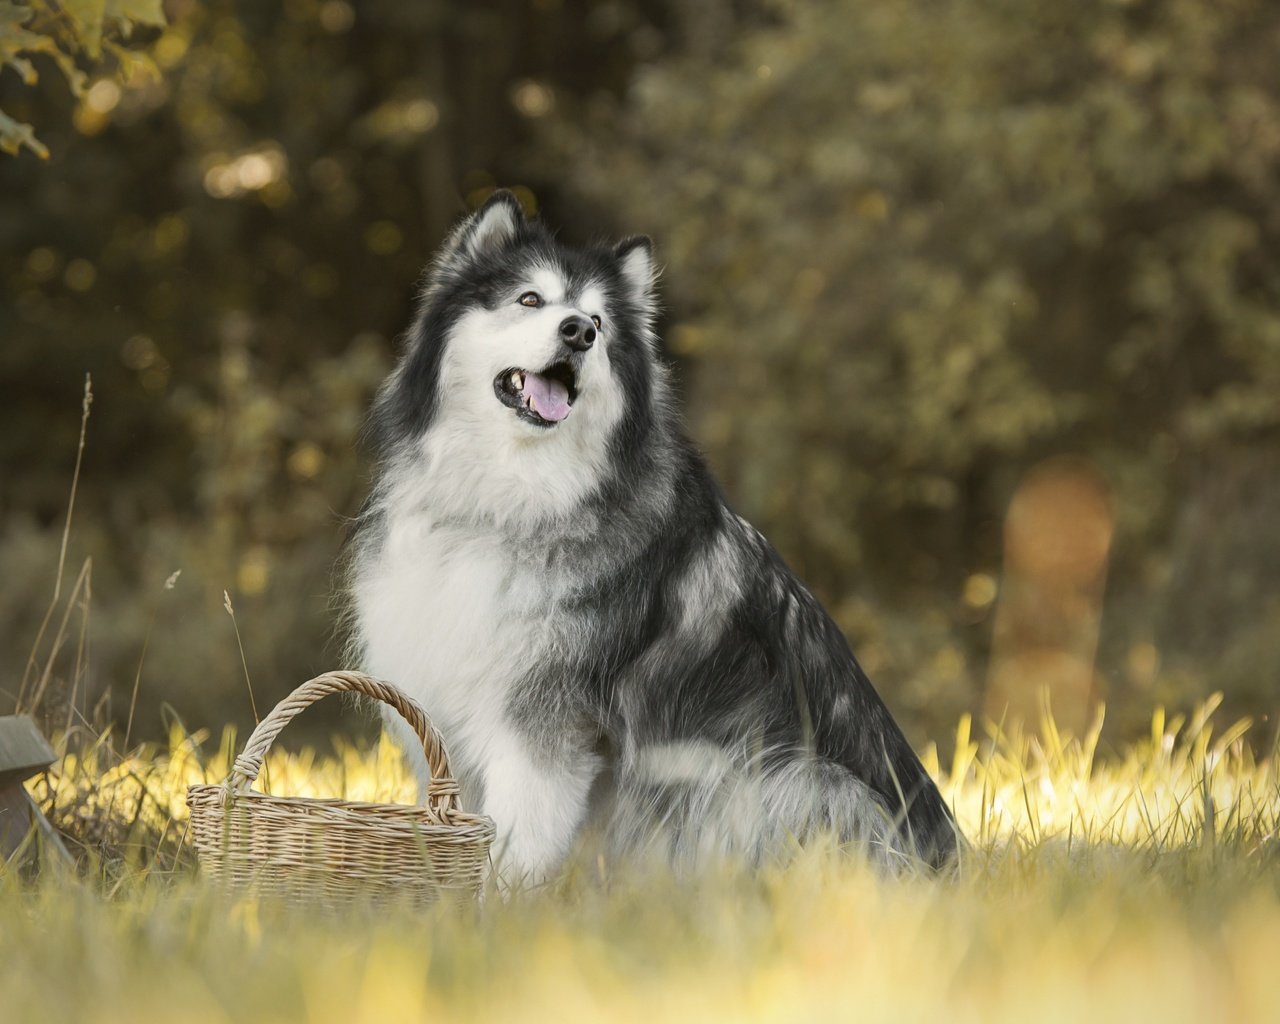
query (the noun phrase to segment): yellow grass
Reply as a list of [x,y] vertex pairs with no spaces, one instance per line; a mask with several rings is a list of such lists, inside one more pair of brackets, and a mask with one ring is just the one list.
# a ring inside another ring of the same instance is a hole
[[[1062,739],[1047,725],[1043,743],[960,724],[953,763],[935,772],[975,849],[957,878],[883,877],[830,846],[805,850],[787,864],[752,873],[730,866],[689,880],[578,863],[559,883],[465,912],[354,911],[340,917],[216,897],[183,867],[148,861],[146,847],[180,837],[185,784],[225,774],[233,744],[229,737],[202,762],[193,739],[175,733],[169,744],[108,767],[105,750],[62,763],[60,777],[35,790],[57,818],[86,826],[107,817],[124,824],[111,836],[126,856],[115,868],[28,880],[0,873],[0,1018],[6,1021],[247,1021],[372,1022],[533,1019],[563,1021],[775,1020],[996,1021],[1280,1020],[1275,962],[1280,953],[1280,782],[1273,757],[1256,759],[1242,740],[1245,723],[1214,734],[1210,704],[1186,722],[1155,718],[1149,739],[1106,755],[1096,752],[1096,733],[1080,741]],[[412,790],[395,756],[339,746],[332,755],[274,753],[269,765],[273,791],[405,800]]]

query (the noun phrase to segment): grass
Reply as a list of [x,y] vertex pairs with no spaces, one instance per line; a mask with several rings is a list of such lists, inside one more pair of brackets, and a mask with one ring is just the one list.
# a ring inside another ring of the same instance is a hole
[[[1280,946],[1280,783],[1274,757],[1256,758],[1245,740],[1246,722],[1215,734],[1212,701],[1188,720],[1155,717],[1149,738],[1106,756],[1098,754],[1096,731],[1079,740],[1061,737],[1047,721],[1038,739],[987,729],[979,740],[962,721],[951,765],[931,764],[975,849],[957,878],[884,877],[830,846],[799,850],[790,862],[753,873],[732,865],[689,879],[580,862],[553,885],[467,910],[355,910],[337,916],[245,899],[228,900],[203,887],[181,842],[185,785],[225,775],[236,739],[228,734],[215,748],[175,729],[167,745],[142,747],[121,761],[103,740],[70,757],[35,792],[65,833],[77,838],[78,870],[49,869],[36,878],[0,873],[0,992],[6,1021],[381,1022],[428,1020],[956,1020],[1280,1020],[1273,963]],[[339,745],[331,752],[272,753],[272,791],[408,800],[412,787],[394,755]]]

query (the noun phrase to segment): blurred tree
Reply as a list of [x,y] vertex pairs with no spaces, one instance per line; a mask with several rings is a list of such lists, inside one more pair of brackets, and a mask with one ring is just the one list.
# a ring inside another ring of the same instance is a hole
[[[989,625],[982,612],[998,557],[998,525],[1018,474],[1046,453],[1078,452],[1100,467],[1115,492],[1118,531],[1111,597],[1131,614],[1107,622],[1111,666],[1154,641],[1173,660],[1188,649],[1179,630],[1160,631],[1168,604],[1213,602],[1223,589],[1164,595],[1177,544],[1203,544],[1205,532],[1172,534],[1175,513],[1194,479],[1233,463],[1235,447],[1276,449],[1280,412],[1280,7],[1264,1],[1087,2],[784,0],[772,5],[773,24],[744,28],[711,67],[696,54],[681,54],[640,69],[624,98],[601,96],[560,112],[549,138],[572,185],[631,229],[655,232],[671,269],[666,286],[680,320],[670,344],[696,368],[688,399],[696,430],[733,495],[864,638],[894,698],[925,714],[956,711],[957,675],[976,690]],[[1272,628],[1254,672],[1275,702],[1280,631]],[[1241,633],[1280,616],[1274,598],[1252,607]],[[888,618],[866,614],[866,598],[899,611]],[[968,630],[971,639],[958,658],[953,639]]]
[[[895,708],[934,730],[977,703],[999,580],[1001,522],[1017,479],[1043,457],[1069,451],[1086,459],[1106,477],[1117,519],[1100,649],[1113,716],[1221,682],[1252,708],[1276,700],[1280,613],[1265,525],[1280,517],[1280,490],[1257,478],[1274,466],[1280,415],[1280,11],[1258,0],[929,3],[925,0],[724,0],[686,5],[640,0],[404,4],[401,0],[165,0],[170,24],[146,44],[162,76],[110,64],[84,81],[81,99],[48,73],[35,88],[0,70],[0,109],[38,128],[52,155],[43,163],[27,151],[0,164],[0,466],[0,662],[23,664],[56,559],[84,371],[93,371],[96,395],[73,547],[95,555],[90,695],[112,688],[122,714],[153,613],[137,733],[152,728],[162,699],[196,722],[248,715],[238,655],[220,595],[231,589],[261,705],[334,658],[331,566],[365,483],[351,440],[409,312],[415,278],[446,226],[496,183],[514,185],[574,240],[606,230],[653,232],[669,265],[670,343],[683,363],[692,422],[735,503],[772,537],[830,604]],[[54,70],[53,55],[36,52],[30,67]]]

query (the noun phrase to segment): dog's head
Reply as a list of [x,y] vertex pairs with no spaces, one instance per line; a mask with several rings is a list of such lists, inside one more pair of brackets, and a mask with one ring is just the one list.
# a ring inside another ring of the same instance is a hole
[[526,218],[516,197],[501,191],[455,229],[428,273],[419,315],[405,355],[380,396],[373,421],[383,443],[401,452],[418,448],[438,467],[450,467],[461,487],[476,489],[477,498],[520,478],[543,495],[548,508],[563,508],[598,483],[607,460],[625,455],[616,449],[621,434],[631,443],[651,424],[655,390],[660,377],[652,331],[654,270],[651,244],[643,237],[578,249],[559,244],[544,226]]

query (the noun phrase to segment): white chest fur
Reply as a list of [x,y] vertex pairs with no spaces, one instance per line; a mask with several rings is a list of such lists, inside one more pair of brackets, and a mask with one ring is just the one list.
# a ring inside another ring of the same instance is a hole
[[503,714],[509,691],[525,658],[536,657],[540,631],[531,615],[537,583],[516,570],[498,535],[433,524],[425,512],[392,517],[380,550],[358,571],[355,588],[358,623],[366,669],[394,683],[422,703],[447,738],[460,768],[474,767],[475,755],[488,744]]
[[587,793],[598,766],[590,750],[537,751],[508,717],[510,691],[555,643],[555,607],[560,596],[554,573],[513,556],[499,534],[433,523],[427,514],[420,512],[392,517],[379,550],[359,566],[354,585],[357,619],[365,669],[400,686],[421,703],[444,734],[465,805],[493,815],[499,827],[498,854],[507,871],[519,876],[537,877],[564,855],[585,811]]

